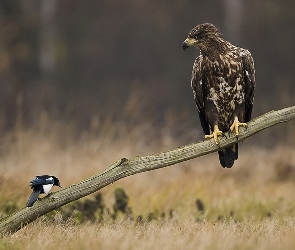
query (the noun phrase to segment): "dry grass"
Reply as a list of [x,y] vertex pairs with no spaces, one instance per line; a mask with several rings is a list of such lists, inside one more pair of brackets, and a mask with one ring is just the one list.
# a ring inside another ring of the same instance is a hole
[[[49,249],[293,249],[295,242],[295,201],[294,197],[295,185],[295,161],[294,148],[278,147],[274,149],[266,149],[255,147],[249,147],[245,142],[240,151],[240,157],[232,169],[222,169],[218,162],[218,155],[214,154],[163,169],[128,177],[101,190],[105,205],[110,208],[114,203],[113,193],[116,187],[123,187],[129,197],[129,205],[132,209],[135,217],[140,215],[146,218],[151,211],[158,219],[149,222],[145,220],[140,223],[120,217],[117,221],[107,220],[100,222],[77,223],[73,218],[65,222],[57,212],[54,219],[41,218],[14,234],[3,237],[0,241],[0,249],[32,249],[36,248]],[[132,157],[170,149],[179,146],[166,128],[158,139],[148,141],[150,126],[129,130],[122,124],[112,127],[107,123],[100,125],[100,133],[95,136],[95,131],[86,132],[78,138],[72,138],[73,131],[61,124],[53,124],[51,128],[39,126],[33,130],[19,130],[2,138],[0,161],[1,168],[0,185],[0,208],[3,216],[14,209],[23,208],[30,193],[29,182],[36,174],[52,174],[58,176],[63,186],[68,186],[102,170],[121,157]],[[204,205],[204,212],[199,211],[196,207],[196,199],[200,199]],[[169,218],[169,213],[173,209],[173,218]],[[165,218],[159,218],[165,212]]]
[[216,223],[204,222],[198,223],[188,220],[164,222],[160,221],[138,225],[127,221],[118,221],[114,223],[100,224],[91,224],[73,225],[69,222],[65,224],[58,222],[50,225],[44,221],[40,220],[11,236],[7,237],[2,240],[2,245],[10,249],[118,249],[224,249],[293,249],[295,242],[294,231],[295,221],[291,219],[286,222],[279,222],[269,219],[259,222],[241,222],[237,223],[233,221]]

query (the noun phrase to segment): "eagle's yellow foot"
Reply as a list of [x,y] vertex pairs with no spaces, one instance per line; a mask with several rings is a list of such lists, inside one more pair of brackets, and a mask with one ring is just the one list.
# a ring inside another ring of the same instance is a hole
[[238,127],[241,126],[246,127],[247,125],[247,123],[243,123],[239,122],[238,118],[236,116],[234,120],[234,121],[231,127],[230,128],[230,129],[232,132],[235,131],[235,134],[238,135],[239,135],[239,131]]
[[223,134],[222,131],[220,131],[217,125],[214,125],[214,130],[212,134],[210,135],[205,135],[206,140],[208,138],[214,138],[216,144],[220,143],[219,142],[218,140],[218,136],[219,136]]

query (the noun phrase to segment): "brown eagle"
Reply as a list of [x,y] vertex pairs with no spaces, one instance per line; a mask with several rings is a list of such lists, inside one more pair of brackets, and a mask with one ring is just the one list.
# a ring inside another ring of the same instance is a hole
[[[248,50],[233,45],[224,39],[218,28],[208,22],[197,26],[190,31],[187,38],[183,43],[184,50],[191,46],[195,46],[200,50],[200,54],[196,59],[193,66],[191,84],[202,127],[205,134],[205,138],[213,138],[218,145],[218,137],[229,130],[233,131],[237,136],[239,133],[239,126],[247,126],[246,122],[250,121],[253,106],[255,83],[255,71],[253,58]],[[229,168],[233,166],[234,161],[238,159],[238,143],[219,151],[219,159],[222,167]]]

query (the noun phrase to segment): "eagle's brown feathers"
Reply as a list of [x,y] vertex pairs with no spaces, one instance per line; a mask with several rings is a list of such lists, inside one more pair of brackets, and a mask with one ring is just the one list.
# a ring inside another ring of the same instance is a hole
[[[200,55],[196,59],[193,67],[191,84],[203,131],[207,135],[214,132],[214,125],[223,132],[229,131],[234,122],[237,122],[236,126],[245,126],[245,122],[248,122],[251,118],[254,97],[255,79],[254,61],[249,51],[245,49],[235,46],[223,39],[222,35],[218,29],[212,24],[205,23],[197,26],[190,31],[188,37],[183,44],[184,50],[190,46],[194,46],[200,49]],[[232,167],[233,163],[238,157],[238,143],[219,152],[219,156],[220,162],[223,167]]]

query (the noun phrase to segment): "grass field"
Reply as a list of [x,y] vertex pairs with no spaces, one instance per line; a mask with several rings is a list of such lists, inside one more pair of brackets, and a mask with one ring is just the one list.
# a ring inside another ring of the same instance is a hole
[[[217,153],[166,168],[125,178],[101,190],[106,214],[100,220],[80,222],[75,213],[65,221],[63,214],[66,208],[39,219],[12,235],[6,235],[0,239],[0,249],[213,249],[295,249],[295,160],[294,147],[279,146],[266,149],[246,144],[241,145],[239,159],[232,169],[224,169],[219,165]],[[125,133],[116,133],[107,127],[96,136],[94,131],[84,133],[78,137],[69,136],[75,132],[61,124],[53,124],[51,128],[39,126],[31,130],[18,130],[2,137],[0,160],[1,167],[0,186],[0,211],[3,216],[24,207],[31,191],[28,185],[30,180],[39,174],[50,174],[58,176],[64,188],[102,170],[118,159],[125,157],[129,158],[171,149],[183,145],[164,131],[162,135],[153,141],[148,141],[146,135],[150,128],[141,128],[129,131],[120,124],[117,126]],[[114,192],[119,187],[123,188],[129,198],[128,205],[132,211],[131,217],[120,213],[115,220],[108,214],[112,214],[115,201]],[[81,200],[94,200],[94,194]]]

